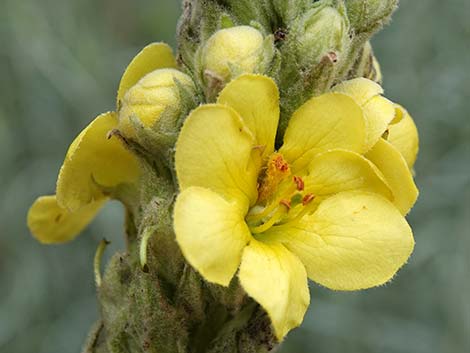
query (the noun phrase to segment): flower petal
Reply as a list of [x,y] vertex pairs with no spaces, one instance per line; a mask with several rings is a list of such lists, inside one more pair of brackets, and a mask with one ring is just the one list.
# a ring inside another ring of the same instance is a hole
[[415,184],[410,170],[404,158],[396,148],[388,142],[381,138],[377,143],[365,156],[367,158],[378,167],[385,177],[392,190],[394,198],[393,202],[403,215],[406,215],[412,207],[416,201],[418,196],[418,190]]
[[117,126],[116,113],[108,112],[99,116],[88,125],[71,144],[60,171],[57,183],[57,201],[60,206],[71,211],[75,211],[94,200],[102,197],[102,193],[98,186],[109,187],[114,187],[122,183],[129,183],[134,181],[138,178],[140,169],[136,157],[129,152],[117,138],[108,138],[107,133]]
[[304,267],[297,257],[292,254],[281,244],[267,244],[254,240],[244,249],[239,275],[240,282],[245,291],[265,309],[271,320],[277,337],[280,341],[290,330],[300,325],[310,301],[306,272]]
[[389,124],[395,118],[395,104],[380,95],[383,93],[382,87],[375,82],[365,78],[357,78],[340,83],[334,87],[333,91],[345,94],[353,98],[364,110],[364,114],[366,121],[366,150],[368,150],[373,146],[386,130]]
[[362,77],[345,81],[333,87],[332,91],[345,94],[354,98],[357,103],[362,106],[368,102],[374,97],[383,94],[383,88],[377,83],[371,80]]
[[280,114],[279,105],[279,92],[275,83],[271,78],[261,75],[245,74],[235,79],[228,84],[219,95],[218,103],[228,105],[237,111],[247,126],[255,136],[256,144],[263,148],[263,157],[269,156],[274,150],[274,143]]
[[137,54],[126,69],[121,79],[117,95],[118,107],[119,103],[129,88],[133,86],[145,75],[157,69],[166,68],[176,68],[176,62],[171,49],[166,43],[153,43],[148,45]]
[[414,164],[416,160],[419,148],[419,138],[417,129],[415,124],[412,118],[407,111],[400,107],[403,112],[403,117],[401,121],[396,124],[390,125],[389,130],[388,136],[387,140],[400,152],[405,159],[410,169],[413,168]]
[[295,173],[306,167],[316,154],[332,149],[344,149],[360,153],[365,150],[365,124],[362,110],[359,106],[351,97],[338,93],[328,93],[321,96],[310,99],[293,114],[286,131],[284,138],[284,144],[280,151],[291,165],[291,169]]
[[253,149],[254,145],[254,140],[252,135],[236,112],[227,106],[219,105],[205,105],[196,109],[189,115],[180,133],[176,146],[176,153],[175,158],[177,175],[181,191],[191,186],[198,186],[208,188],[225,197],[230,201],[235,199],[244,204],[255,202],[257,197],[257,180],[258,170],[251,155],[260,152]]
[[357,153],[343,150],[333,150],[316,155],[308,167],[308,174],[304,179],[306,191],[312,193],[316,196],[323,196],[332,195],[344,191],[359,190],[373,192],[380,194],[389,199],[393,199],[391,189],[387,184],[382,174],[373,163]]
[[322,285],[335,290],[358,290],[380,285],[388,281],[408,259],[414,247],[414,242],[411,229],[404,218],[388,200],[376,194],[361,192],[344,192],[331,197],[322,202],[316,211],[282,234],[277,235],[277,240],[284,239],[285,246],[300,258],[307,270],[309,278]]
[[247,245],[251,237],[249,230],[244,220],[245,209],[240,209],[236,202],[229,202],[211,190],[199,187],[190,187],[180,193],[175,204],[174,217],[174,225],[177,241],[187,261],[207,280],[221,285],[228,286],[240,263],[243,248]]
[[29,229],[35,238],[44,244],[61,243],[69,241],[73,239],[87,226],[100,210],[107,198],[102,198],[87,205],[75,212],[70,212],[60,207],[57,203],[55,195],[51,196],[43,196],[38,198],[33,204],[28,212],[27,221]]
[[368,150],[374,146],[381,137],[395,117],[396,111],[394,103],[381,96],[377,96],[373,98],[363,106],[364,115],[366,120],[366,150]]

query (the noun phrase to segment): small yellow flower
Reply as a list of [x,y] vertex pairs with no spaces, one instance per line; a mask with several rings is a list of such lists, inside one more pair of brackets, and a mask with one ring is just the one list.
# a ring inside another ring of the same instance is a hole
[[[285,134],[283,146],[276,152],[274,143],[279,117],[279,93],[276,85],[269,77],[247,74],[236,78],[223,89],[216,104],[201,106],[191,113],[184,124],[176,146],[176,171],[181,191],[175,204],[174,223],[176,238],[187,260],[208,281],[227,286],[237,271],[241,285],[269,314],[277,337],[280,341],[289,330],[300,325],[309,302],[307,278],[334,290],[357,290],[386,283],[406,261],[411,254],[414,244],[411,230],[395,203],[396,187],[381,170],[394,166],[400,171],[391,178],[412,177],[404,159],[395,147],[381,138],[387,127],[372,141],[370,136],[376,127],[367,123],[379,119],[367,115],[367,110],[346,93],[331,92],[309,100],[294,113]],[[413,197],[416,187],[398,186]],[[375,112],[380,115],[389,114],[387,108]],[[388,159],[379,167],[375,160]],[[413,202],[402,206],[411,207]]]
[[[41,243],[58,243],[71,240],[84,229],[95,216],[102,206],[109,198],[107,191],[121,184],[137,182],[140,172],[140,167],[136,157],[127,150],[117,138],[108,136],[110,131],[117,128],[119,123],[118,115],[114,112],[109,112],[100,115],[91,122],[75,139],[68,150],[57,180],[56,195],[38,197],[28,212],[28,225],[32,233]],[[176,63],[169,46],[162,43],[154,43],[144,48],[132,61],[126,70],[121,80],[117,95],[118,107],[122,105],[122,101],[129,90],[148,74],[160,69],[176,67]]]

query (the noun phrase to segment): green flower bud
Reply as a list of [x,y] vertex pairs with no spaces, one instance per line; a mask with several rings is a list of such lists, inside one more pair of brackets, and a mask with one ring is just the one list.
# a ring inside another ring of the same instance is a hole
[[165,111],[169,111],[176,116],[181,112],[182,104],[179,89],[182,87],[191,91],[195,91],[195,87],[193,82],[189,76],[175,69],[158,69],[146,75],[135,85],[129,89],[123,98],[119,113],[119,129],[125,137],[135,137],[134,125],[131,120],[131,116],[137,118],[145,127],[152,128],[157,122]]
[[277,15],[281,18],[283,23],[288,24],[294,20],[300,15],[304,13],[306,9],[307,9],[311,6],[312,2],[311,0],[272,0],[272,5]]
[[211,79],[215,78],[222,82],[228,82],[232,78],[243,73],[247,73],[260,72],[264,63],[264,45],[265,41],[261,32],[254,28],[249,26],[238,26],[220,30],[210,37],[202,49],[201,55],[202,73],[205,83],[208,84]]
[[297,48],[301,64],[309,66],[317,64],[324,57],[330,54],[337,58],[348,44],[348,23],[346,17],[333,7],[321,5],[312,9],[302,17],[297,25],[295,34],[298,47]]
[[390,17],[397,6],[398,0],[345,0],[349,20],[356,33],[365,32],[373,32],[382,26]]

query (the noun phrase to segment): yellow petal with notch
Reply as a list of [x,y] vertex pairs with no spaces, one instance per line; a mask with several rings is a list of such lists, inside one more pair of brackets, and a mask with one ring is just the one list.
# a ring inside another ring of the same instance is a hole
[[419,193],[405,159],[397,149],[388,142],[381,138],[377,143],[365,156],[367,158],[378,167],[384,176],[387,182],[391,187],[394,198],[393,202],[403,215],[406,215],[410,210],[416,201]]
[[28,212],[27,221],[29,229],[35,238],[42,243],[47,244],[61,243],[69,241],[73,239],[89,224],[99,211],[108,198],[102,198],[87,205],[75,212],[70,212],[60,207],[57,203],[55,195],[50,196],[41,196],[35,201]]
[[255,142],[253,136],[237,113],[229,107],[222,105],[216,104],[202,106],[194,110],[186,120],[180,133],[176,146],[175,161],[178,180],[181,190],[194,186],[204,187],[210,189],[223,196],[229,201],[236,200],[242,205],[253,204],[257,198],[257,185],[258,169],[252,155],[260,152],[255,148]]
[[373,98],[363,106],[364,115],[366,120],[366,149],[367,151],[374,146],[388,128],[390,123],[394,120],[396,113],[395,104],[382,96],[377,96]]
[[383,88],[377,83],[371,80],[362,77],[345,81],[333,87],[332,90],[333,92],[337,92],[345,94],[354,98],[359,105],[363,106],[373,98],[384,93]]
[[396,114],[394,103],[381,96],[383,92],[382,87],[375,82],[365,78],[357,78],[351,80],[345,81],[334,87],[331,91],[343,93],[351,97],[363,108],[366,121],[366,151],[370,149],[378,140],[386,130],[388,126],[394,119]]
[[265,235],[273,240],[283,241],[286,247],[301,259],[307,270],[309,278],[322,285],[334,290],[358,290],[380,285],[390,280],[398,270],[406,262],[413,250],[414,242],[411,229],[404,218],[391,202],[376,194],[363,192],[344,192],[331,197],[322,202],[318,208],[312,215],[305,217],[297,224],[277,234],[273,232]]
[[157,69],[166,68],[176,68],[176,61],[173,55],[172,50],[166,43],[153,43],[148,45],[136,55],[126,69],[121,79],[117,94],[117,104],[119,108],[119,103],[127,91],[139,81],[145,75]]
[[175,204],[174,215],[174,227],[177,241],[186,259],[207,281],[219,284],[224,286],[228,286],[240,263],[243,248],[247,245],[251,237],[250,232],[244,220],[246,209],[240,209],[236,202],[229,202],[211,190],[199,187],[189,187],[180,193]]
[[402,120],[396,124],[390,125],[387,140],[389,142],[400,152],[406,161],[410,169],[413,168],[414,164],[416,160],[419,148],[419,138],[417,129],[415,124],[412,118],[407,111],[402,108],[404,113]]
[[218,103],[228,105],[238,112],[247,126],[255,136],[256,143],[263,151],[263,159],[270,155],[274,150],[274,143],[279,120],[280,109],[279,108],[279,92],[275,83],[271,78],[260,75],[247,74],[238,77],[229,83],[221,92],[218,99]]
[[307,166],[315,155],[332,149],[344,149],[359,153],[365,152],[365,122],[362,108],[350,97],[340,93],[328,93],[309,100],[294,113],[287,128],[284,138],[284,144],[280,151],[291,165],[291,170],[296,173]]
[[305,268],[298,258],[291,253],[281,244],[267,244],[254,240],[244,249],[239,275],[240,282],[245,291],[265,309],[271,320],[276,336],[280,341],[292,329],[300,325],[302,321],[310,301],[306,272]]
[[87,204],[102,197],[102,192],[98,186],[113,187],[123,183],[130,183],[136,181],[139,175],[139,163],[135,156],[124,147],[121,141],[114,137],[108,138],[108,133],[117,126],[117,118],[115,113],[109,112],[97,117],[80,133],[70,146],[59,174],[56,190],[58,205],[71,211],[75,211]]

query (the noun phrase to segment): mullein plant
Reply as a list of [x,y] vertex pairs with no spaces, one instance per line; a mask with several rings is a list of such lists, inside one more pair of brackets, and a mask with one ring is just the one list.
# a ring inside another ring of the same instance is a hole
[[126,249],[113,255],[102,277],[99,264],[106,242],[99,244],[95,259],[95,275],[101,318],[92,329],[82,352],[105,353],[273,352],[290,331],[301,324],[310,301],[308,279],[333,290],[358,290],[386,284],[407,261],[414,248],[413,234],[405,218],[419,195],[413,179],[413,167],[418,150],[418,136],[414,122],[405,109],[383,96],[380,68],[369,41],[372,35],[389,21],[398,0],[185,0],[178,28],[178,50],[176,58],[168,45],[156,42],[145,47],[130,63],[119,84],[115,111],[99,115],[72,142],[59,173],[55,195],[38,197],[28,213],[28,224],[33,235],[42,243],[61,243],[74,239],[92,220],[108,199],[120,200],[125,208]]

